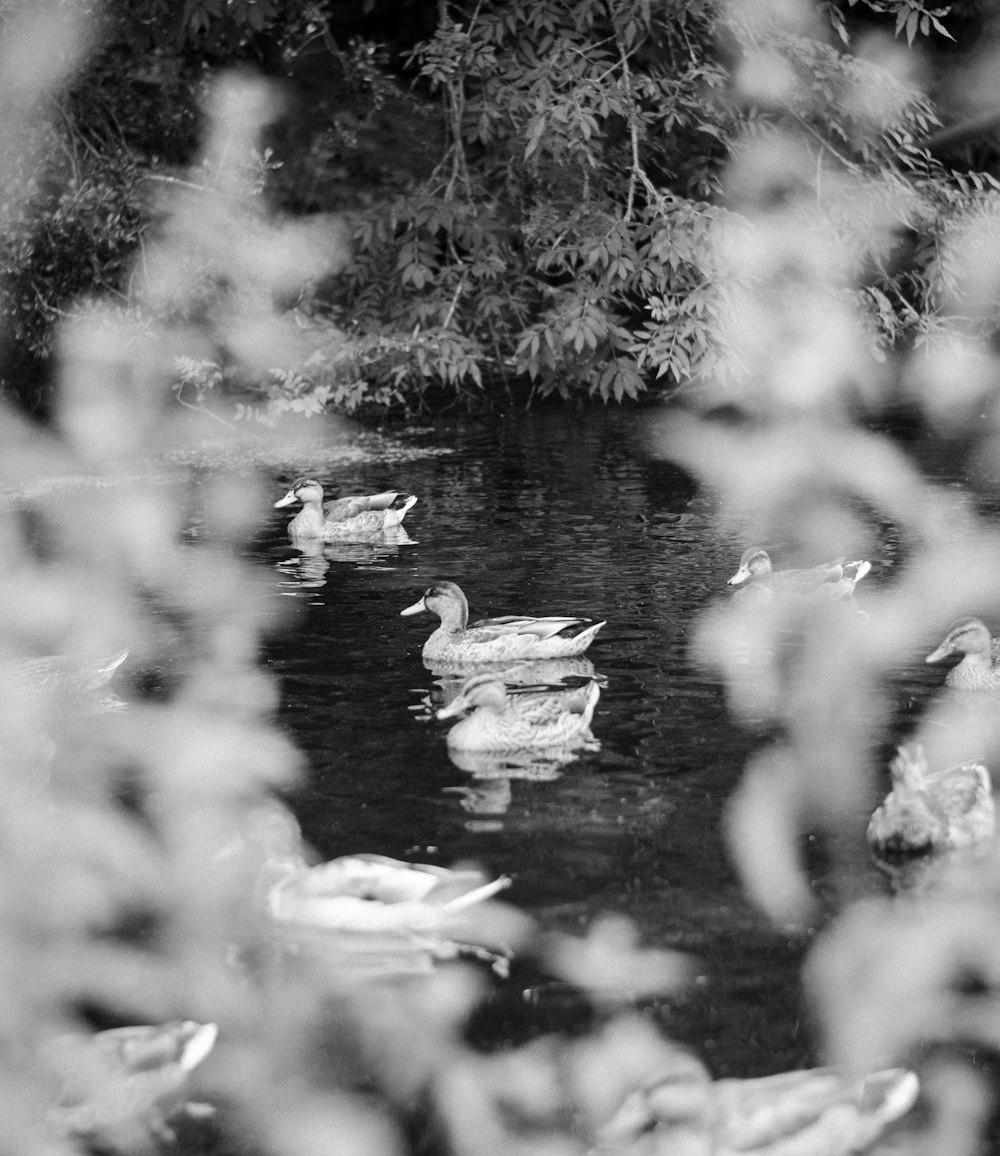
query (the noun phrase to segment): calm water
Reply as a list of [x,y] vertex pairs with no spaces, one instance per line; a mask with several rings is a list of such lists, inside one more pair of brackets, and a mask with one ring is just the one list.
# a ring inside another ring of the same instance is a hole
[[[284,685],[281,721],[308,755],[310,775],[293,800],[308,838],[325,857],[365,850],[441,864],[472,858],[515,879],[507,898],[550,927],[579,932],[601,911],[626,912],[649,944],[681,948],[698,958],[698,979],[687,997],[659,1010],[665,1029],[695,1047],[717,1074],[759,1074],[811,1062],[810,1035],[800,1010],[798,972],[806,942],[775,931],[742,897],[720,835],[720,814],[756,739],[728,719],[719,683],[688,663],[687,645],[699,609],[720,596],[746,542],[722,532],[713,502],[681,471],[646,455],[642,414],[595,411],[576,416],[561,411],[408,436],[414,444],[452,449],[400,465],[358,464],[321,473],[331,493],[407,490],[420,497],[406,524],[414,543],[380,551],[348,546],[326,558],[303,558],[286,540],[287,511],[273,511],[252,555],[273,577],[277,594],[302,603],[294,628],[271,644],[268,656]],[[602,747],[544,779],[479,779],[451,763],[444,739],[449,724],[432,719],[426,703],[441,690],[419,654],[437,619],[399,616],[435,579],[457,580],[469,596],[472,618],[505,613],[574,613],[608,620],[588,655],[607,681],[592,728]],[[294,475],[314,468],[303,460],[274,480],[275,499]],[[941,677],[915,671],[916,692]]]

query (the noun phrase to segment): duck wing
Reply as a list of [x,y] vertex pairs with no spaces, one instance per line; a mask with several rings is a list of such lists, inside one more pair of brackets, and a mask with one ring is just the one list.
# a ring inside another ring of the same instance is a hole
[[542,640],[558,636],[571,636],[593,625],[593,620],[569,616],[551,616],[539,617],[508,615],[479,620],[471,624],[468,629],[469,633],[484,631],[492,638],[515,635],[530,635]]
[[995,828],[995,807],[992,789],[992,781],[986,766],[970,761],[928,776],[927,785],[948,824],[950,841],[956,845],[963,845],[993,835]]
[[398,491],[388,491],[374,495],[363,495],[345,496],[331,501],[324,504],[324,512],[327,521],[336,522],[348,520],[362,513],[370,511],[383,510],[389,508],[398,496]]
[[508,696],[510,707],[515,713],[533,725],[551,724],[567,715],[585,716],[580,723],[588,723],[601,690],[598,682],[588,682],[582,686],[521,692]]

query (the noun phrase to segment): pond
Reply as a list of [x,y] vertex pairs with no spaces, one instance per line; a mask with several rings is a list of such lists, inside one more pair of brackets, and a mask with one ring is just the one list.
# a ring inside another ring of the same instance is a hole
[[[535,916],[543,927],[581,933],[600,912],[624,913],[634,921],[645,944],[681,949],[696,958],[696,979],[685,995],[657,1009],[665,1032],[695,1048],[716,1075],[757,1075],[814,1063],[814,1042],[799,994],[799,970],[808,941],[777,930],[745,900],[724,846],[719,819],[757,737],[730,720],[719,680],[691,664],[687,647],[700,610],[721,597],[748,540],[689,475],[647,452],[645,413],[598,409],[534,413],[405,434],[417,446],[438,451],[390,466],[363,460],[321,471],[330,493],[373,493],[393,487],[420,497],[405,523],[413,542],[388,547],[334,546],[321,557],[302,556],[286,539],[287,510],[273,510],[250,554],[273,578],[276,594],[302,604],[292,628],[270,643],[267,656],[283,687],[280,721],[308,756],[309,776],[291,799],[309,841],[325,857],[364,851],[445,865],[471,859],[514,880],[504,898]],[[428,709],[442,690],[421,660],[421,648],[437,619],[399,616],[432,582],[455,580],[468,595],[473,618],[509,613],[572,614],[608,620],[587,655],[606,682],[592,727],[601,748],[536,778],[480,778],[450,761],[445,739],[448,726]],[[940,683],[917,657],[905,678],[909,702]],[[299,460],[273,481],[276,500],[296,474],[313,472],[313,463]],[[864,887],[882,888],[878,873],[863,863]]]

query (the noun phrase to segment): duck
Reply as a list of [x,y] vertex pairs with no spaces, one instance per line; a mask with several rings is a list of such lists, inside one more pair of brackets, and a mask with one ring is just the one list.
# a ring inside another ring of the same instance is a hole
[[275,508],[284,508],[300,502],[302,509],[289,521],[287,529],[290,540],[317,540],[328,542],[370,538],[401,526],[407,513],[418,500],[412,495],[406,497],[401,507],[391,508],[399,495],[399,491],[388,491],[373,495],[344,497],[324,503],[324,491],[320,482],[312,478],[304,477],[296,480],[285,495],[274,504]]
[[502,907],[482,905],[512,884],[509,876],[490,878],[476,867],[449,868],[400,860],[377,854],[359,852],[295,870],[269,889],[269,915],[281,930],[334,965],[341,980],[377,975],[426,974],[439,963],[459,957],[479,959],[500,975],[507,975],[514,942],[523,937],[525,920]]
[[947,851],[969,846],[992,837],[995,831],[995,808],[991,777],[987,768],[978,761],[967,761],[930,773],[923,746],[918,744],[900,746],[891,764],[892,789],[871,817],[867,830],[868,843],[879,858],[891,859]]
[[285,804],[275,799],[255,808],[242,826],[245,846],[225,846],[219,860],[250,851],[257,862],[256,902],[276,933],[288,943],[308,943],[325,957],[337,960],[346,978],[373,974],[427,972],[439,961],[462,955],[483,959],[500,972],[506,965],[510,944],[522,938],[521,920],[497,905],[483,911],[484,904],[513,883],[508,875],[491,878],[476,866],[445,867],[396,859],[376,853],[356,853],[321,862],[311,862],[312,851],[304,840],[297,820]]
[[423,645],[422,654],[425,664],[471,665],[502,662],[517,659],[538,659],[578,656],[587,649],[605,622],[570,616],[533,617],[512,615],[482,619],[469,624],[469,607],[465,594],[455,582],[441,581],[429,587],[417,602],[401,611],[401,616],[408,616],[427,611],[442,620]]
[[182,1115],[203,1116],[211,1114],[212,1107],[187,1101],[189,1075],[211,1054],[218,1036],[218,1025],[183,1019],[162,1024],[122,1027],[91,1033],[75,1032],[57,1036],[43,1044],[42,1055],[57,1080],[58,1094],[48,1114],[48,1129],[59,1136],[83,1141],[92,1149],[130,1153],[151,1149],[152,1141],[173,1139],[170,1121]]
[[745,592],[767,595],[811,596],[816,594],[834,599],[843,599],[852,596],[857,585],[871,569],[871,561],[863,560],[845,562],[843,558],[820,564],[810,568],[774,571],[769,553],[758,547],[750,547],[743,552],[738,569],[726,583],[732,587],[743,587]]
[[536,749],[558,748],[566,750],[596,743],[590,727],[601,692],[600,681],[592,680],[576,688],[509,695],[501,677],[490,671],[471,676],[453,700],[436,712],[438,719],[446,719],[471,711],[448,731],[447,742],[450,751],[499,753]]
[[847,1156],[868,1149],[887,1127],[904,1116],[915,1104],[921,1087],[917,1075],[907,1068],[891,1067],[855,1076],[831,1067],[800,1069],[762,1077],[712,1079],[700,1060],[677,1047],[677,1058],[669,1071],[628,1094],[610,1120],[599,1127],[594,1154],[686,1153],[719,1156],[769,1156],[779,1151],[786,1156]]
[[952,624],[945,638],[937,648],[924,659],[926,663],[933,664],[955,655],[961,655],[961,660],[946,674],[945,685],[955,691],[991,691],[1000,690],[1000,641],[992,637],[989,630],[981,619],[969,616],[961,618]]

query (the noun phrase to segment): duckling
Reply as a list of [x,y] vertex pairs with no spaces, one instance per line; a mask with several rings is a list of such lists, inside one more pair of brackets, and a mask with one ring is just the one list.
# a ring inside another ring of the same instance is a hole
[[899,858],[956,849],[992,837],[995,829],[995,810],[991,778],[987,768],[977,761],[965,762],[931,773],[922,745],[914,744],[912,748],[901,746],[891,764],[892,790],[873,814],[867,827],[867,838],[875,854],[882,858]]
[[148,1150],[155,1139],[172,1139],[169,1121],[182,1113],[205,1116],[213,1110],[207,1106],[186,1102],[186,1087],[190,1073],[211,1053],[218,1035],[217,1024],[179,1021],[156,1025],[145,1025],[113,1029],[89,1035],[75,1033],[55,1038],[43,1046],[43,1055],[60,1084],[57,1102],[49,1112],[48,1125],[58,1135],[77,1138],[96,1149],[126,1153]]
[[515,659],[535,659],[564,657],[583,654],[605,622],[585,618],[565,616],[534,617],[526,616],[506,616],[490,618],[468,624],[469,609],[466,596],[457,584],[443,580],[428,588],[417,602],[401,611],[401,617],[427,611],[438,616],[442,622],[423,645],[422,655],[425,663],[463,665],[500,662]]
[[737,587],[749,583],[744,589],[759,594],[772,594],[806,596],[816,594],[835,599],[851,597],[858,583],[872,568],[868,560],[845,562],[842,558],[810,568],[774,571],[769,554],[763,549],[751,547],[743,552],[738,570],[728,581],[729,586]]
[[901,1068],[890,1068],[855,1077],[830,1068],[814,1068],[749,1079],[729,1078],[712,1081],[701,1062],[678,1048],[673,1070],[627,1096],[613,1118],[599,1129],[595,1153],[695,1153],[716,1156],[766,1156],[780,1152],[789,1156],[847,1156],[867,1149],[888,1125],[904,1116],[916,1102],[920,1084],[914,1072]]
[[964,617],[953,623],[941,644],[925,659],[925,663],[936,663],[955,654],[962,655],[961,660],[946,674],[945,685],[957,691],[1000,690],[1000,642],[992,638],[986,625],[977,617]]
[[596,743],[590,725],[602,690],[597,680],[591,681],[574,690],[508,695],[504,682],[496,674],[487,672],[469,678],[457,696],[446,706],[436,711],[439,719],[451,718],[467,710],[473,713],[458,722],[448,733],[447,742],[450,750],[501,752],[542,748],[570,748]]
[[323,486],[316,480],[311,478],[298,478],[285,495],[275,503],[275,509],[301,503],[302,508],[288,524],[288,534],[291,541],[315,539],[326,541],[364,540],[401,525],[406,514],[418,499],[414,496],[408,496],[400,508],[391,508],[399,494],[394,491],[373,495],[344,497],[324,504]]

